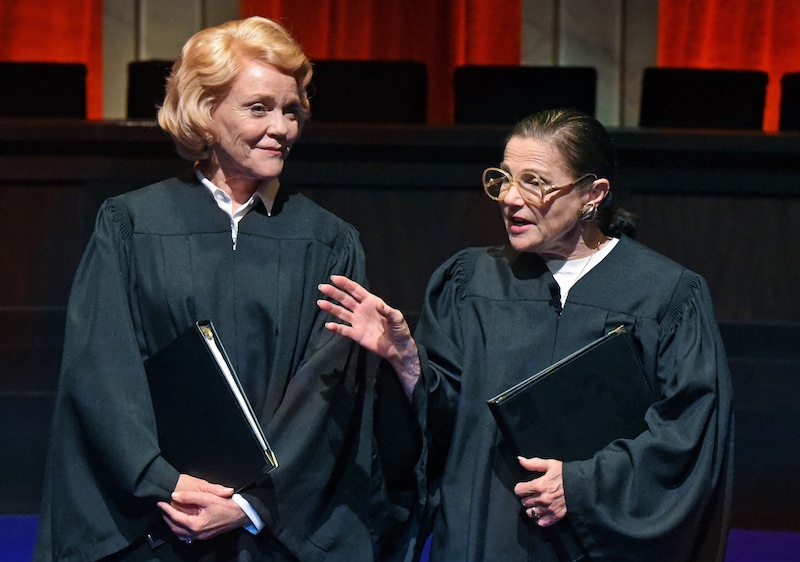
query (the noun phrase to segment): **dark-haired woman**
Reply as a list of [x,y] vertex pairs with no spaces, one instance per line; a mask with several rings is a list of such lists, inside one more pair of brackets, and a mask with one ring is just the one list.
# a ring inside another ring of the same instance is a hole
[[[337,277],[320,289],[329,299],[319,304],[341,321],[328,323],[329,329],[356,341],[390,360],[419,415],[426,434],[425,468],[430,478],[428,505],[433,514],[431,560],[503,561],[608,560],[666,561],[720,559],[724,553],[732,458],[731,378],[708,290],[702,277],[632,240],[631,216],[611,201],[615,156],[609,135],[597,120],[575,111],[553,110],[534,115],[517,124],[508,138],[501,165],[483,172],[485,193],[498,202],[509,240],[505,247],[469,249],[459,252],[437,270],[428,285],[420,322],[413,339],[401,313],[347,278]],[[517,458],[506,449],[485,401],[589,343],[622,324],[637,343],[649,383],[659,397],[645,415],[647,429],[633,439],[617,439],[587,460],[563,463],[561,459]],[[567,527],[578,541],[566,544],[553,530]],[[519,480],[519,467],[541,476]]]

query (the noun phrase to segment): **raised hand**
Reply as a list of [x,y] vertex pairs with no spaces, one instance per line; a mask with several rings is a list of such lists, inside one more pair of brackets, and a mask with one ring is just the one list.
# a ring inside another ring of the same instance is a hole
[[321,284],[318,289],[331,300],[320,299],[317,304],[321,310],[330,314],[342,322],[327,322],[325,325],[328,330],[351,339],[366,349],[389,361],[398,375],[407,395],[411,395],[420,373],[419,359],[416,344],[402,312],[386,304],[382,299],[368,291],[358,283],[344,276],[334,275],[331,279],[331,284]]

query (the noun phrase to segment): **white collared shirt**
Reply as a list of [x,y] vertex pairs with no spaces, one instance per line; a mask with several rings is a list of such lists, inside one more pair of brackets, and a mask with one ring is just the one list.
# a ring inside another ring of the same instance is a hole
[[233,209],[233,201],[229,194],[214,184],[207,178],[203,175],[198,166],[195,166],[195,173],[200,182],[206,187],[214,199],[220,209],[224,211],[230,218],[231,233],[233,246],[234,251],[236,249],[238,237],[238,226],[241,219],[256,204],[256,195],[261,199],[265,206],[268,216],[272,216],[272,210],[274,203],[280,184],[277,178],[262,181],[262,182],[252,197],[234,212]]

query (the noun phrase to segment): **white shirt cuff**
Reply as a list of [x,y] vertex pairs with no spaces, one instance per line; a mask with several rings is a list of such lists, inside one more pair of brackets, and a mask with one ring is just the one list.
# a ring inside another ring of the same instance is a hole
[[249,503],[248,501],[243,498],[240,494],[233,494],[231,498],[243,511],[251,521],[251,524],[243,527],[252,534],[258,534],[263,529],[264,524],[257,513]]

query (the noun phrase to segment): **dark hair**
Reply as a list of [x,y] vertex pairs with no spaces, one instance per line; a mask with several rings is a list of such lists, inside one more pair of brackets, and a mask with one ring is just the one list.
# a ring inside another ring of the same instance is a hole
[[[554,109],[540,112],[523,119],[514,127],[507,140],[513,137],[534,138],[550,143],[556,148],[563,157],[568,169],[576,177],[589,173],[593,174],[597,177],[607,179],[611,182],[616,171],[616,156],[614,147],[610,136],[602,124],[592,117],[576,110],[566,109]],[[636,219],[634,215],[618,206],[619,190],[614,198],[611,190],[599,207],[598,223],[603,233],[612,236],[623,234],[633,237],[635,235]]]

